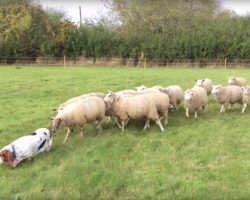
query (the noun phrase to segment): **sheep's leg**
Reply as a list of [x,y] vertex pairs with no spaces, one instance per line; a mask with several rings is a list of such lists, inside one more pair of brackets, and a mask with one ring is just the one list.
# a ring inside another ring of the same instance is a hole
[[186,117],[189,117],[189,109],[190,108],[186,107]]
[[130,120],[130,118],[128,118],[125,122],[125,127],[127,125]]
[[80,127],[80,137],[82,138],[84,134],[83,133],[83,127]]
[[167,126],[168,122],[168,117],[165,117],[164,122],[164,126]]
[[63,142],[64,145],[66,142],[67,142],[70,131],[71,132],[70,128],[67,128],[67,133],[65,138]]
[[99,131],[101,131],[102,130],[101,121],[97,121],[96,125],[96,129]]
[[174,105],[175,109],[178,110],[178,106],[177,101]]
[[168,122],[168,112],[167,112],[165,113],[164,114],[164,118],[163,123],[164,121],[164,126],[167,126]]
[[242,115],[244,113],[247,106],[247,104],[245,102],[242,107],[242,113],[241,111]]
[[110,116],[108,117],[107,118],[106,124],[108,124],[110,122],[111,118]]
[[197,118],[197,111],[195,111],[194,117]]
[[225,110],[224,105],[221,105],[220,113],[225,112]]
[[160,119],[156,120],[156,124],[160,127],[161,131],[164,132],[164,129],[160,120],[158,120]]
[[121,130],[122,128],[122,124],[121,126],[117,118],[116,117],[112,118],[114,119],[115,124],[117,124],[117,125]]
[[232,104],[229,104],[229,110],[233,109],[232,108]]
[[[116,124],[118,123],[118,121],[117,117],[116,117],[112,115],[111,118],[113,123]],[[119,125],[120,125],[120,124],[119,123]]]
[[125,125],[125,121],[121,121],[122,126],[121,124],[122,134],[124,131]]
[[144,127],[143,130],[145,130],[150,127],[150,119],[146,119],[146,122]]

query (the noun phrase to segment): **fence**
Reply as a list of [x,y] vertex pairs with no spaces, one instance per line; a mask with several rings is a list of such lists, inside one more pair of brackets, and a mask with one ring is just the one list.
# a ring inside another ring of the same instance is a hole
[[148,59],[146,58],[142,59],[120,58],[91,58],[79,57],[75,58],[59,57],[15,57],[17,58],[10,57],[8,58],[4,57],[0,57],[0,65],[17,65],[17,66],[21,65],[42,66],[82,66],[125,66],[142,67],[146,68],[147,67],[168,67],[203,68],[250,68],[250,60],[232,59]]

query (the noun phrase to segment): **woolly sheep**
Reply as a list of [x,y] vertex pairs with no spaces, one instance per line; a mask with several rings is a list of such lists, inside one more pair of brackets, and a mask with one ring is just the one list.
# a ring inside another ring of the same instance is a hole
[[207,79],[201,79],[195,80],[195,86],[202,87],[207,91],[207,95],[210,95],[212,90],[212,82],[211,80],[206,78]]
[[195,112],[194,117],[197,118],[197,115],[198,111],[202,110],[204,111],[207,104],[208,99],[207,97],[207,93],[205,89],[201,87],[192,87],[194,88],[185,91],[184,94],[184,105],[186,112],[186,116],[189,117],[189,112]]
[[59,131],[63,126],[68,128],[68,130],[65,138],[63,143],[66,143],[67,140],[70,132],[74,128],[78,126],[80,127],[80,135],[83,136],[83,128],[84,124],[92,122],[96,122],[96,128],[100,130],[101,128],[101,122],[105,117],[105,106],[104,101],[103,99],[99,97],[93,96],[94,97],[89,97],[71,104],[66,107],[60,112],[58,113],[56,117],[52,119],[52,129],[53,133],[55,133]]
[[61,104],[57,109],[52,109],[55,111],[59,112],[65,108],[67,106],[78,101],[82,100],[91,96],[96,96],[102,98],[106,97],[105,96],[105,93],[96,92],[94,93],[90,93],[75,97],[72,98]]
[[246,79],[241,77],[234,77],[232,76],[228,78],[228,85],[235,85],[241,87],[246,86]]
[[243,93],[241,88],[237,86],[226,86],[224,87],[220,85],[215,85],[214,87],[213,85],[212,91],[211,93],[215,95],[216,99],[216,100],[221,106],[220,112],[225,112],[225,104],[230,104],[229,110],[230,108],[231,110],[231,105],[237,103],[242,105],[243,103]]
[[[148,90],[144,90],[135,92],[137,93],[130,94],[127,96],[125,97],[143,95],[147,98],[151,98],[154,102],[156,104],[158,113],[163,121],[164,121],[164,125],[166,126],[168,122],[168,111],[170,106],[169,102],[169,98],[167,94],[165,94],[162,92],[156,89],[152,89]],[[106,98],[105,96],[105,100],[107,100]],[[106,95],[109,96],[109,95],[110,94]],[[106,104],[108,104],[107,101]],[[118,124],[117,124],[118,126],[120,125]],[[146,95],[147,93],[147,97]],[[148,125],[149,127],[149,124]]]
[[[157,90],[153,92],[147,91],[148,90],[144,91],[140,91],[132,95],[144,95],[145,98],[151,98],[154,102],[157,108],[158,113],[161,118],[164,122],[165,127],[166,126],[168,122],[168,112],[170,105],[169,100],[169,96],[163,92]],[[143,93],[144,92],[146,93]],[[149,124],[148,125],[149,127]]]
[[242,87],[243,95],[243,100],[242,115],[244,113],[246,108],[249,103],[250,105],[250,86],[244,86],[246,87]]
[[177,85],[171,85],[173,86],[169,86],[162,90],[160,91],[162,91],[168,95],[169,97],[169,99],[171,107],[172,108],[178,109],[178,106],[181,102],[183,95],[183,91],[181,87]]
[[112,111],[116,117],[120,120],[121,124],[119,127],[124,131],[124,129],[130,118],[135,119],[142,119],[146,118],[146,122],[144,128],[144,130],[148,128],[150,120],[152,120],[156,122],[159,126],[162,132],[164,129],[159,118],[159,116],[155,102],[150,98],[145,97],[146,93],[145,95],[140,95],[125,97],[118,95],[114,93],[110,93],[105,97],[105,101],[109,102],[111,104],[112,110]]

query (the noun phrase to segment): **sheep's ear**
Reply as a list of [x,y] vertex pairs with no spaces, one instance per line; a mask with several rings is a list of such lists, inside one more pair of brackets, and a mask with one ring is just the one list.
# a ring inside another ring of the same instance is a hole
[[204,79],[201,81],[204,82],[206,80]]

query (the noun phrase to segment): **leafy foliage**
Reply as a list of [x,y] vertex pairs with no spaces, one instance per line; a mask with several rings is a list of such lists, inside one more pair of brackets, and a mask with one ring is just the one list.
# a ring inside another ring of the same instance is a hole
[[80,56],[93,57],[110,57],[139,58],[143,52],[146,57],[154,59],[197,59],[217,58],[244,59],[249,58],[250,52],[250,42],[249,38],[250,32],[250,16],[238,16],[229,11],[221,9],[217,0],[156,0],[158,1],[147,0],[143,1],[139,0],[114,0],[110,1],[111,15],[96,22],[88,21],[80,27],[77,26],[66,18],[64,13],[54,10],[43,10],[41,6],[27,0],[18,1],[13,0],[11,1],[1,1],[0,6],[0,56],[5,57],[36,56],[61,56],[76,57]]

